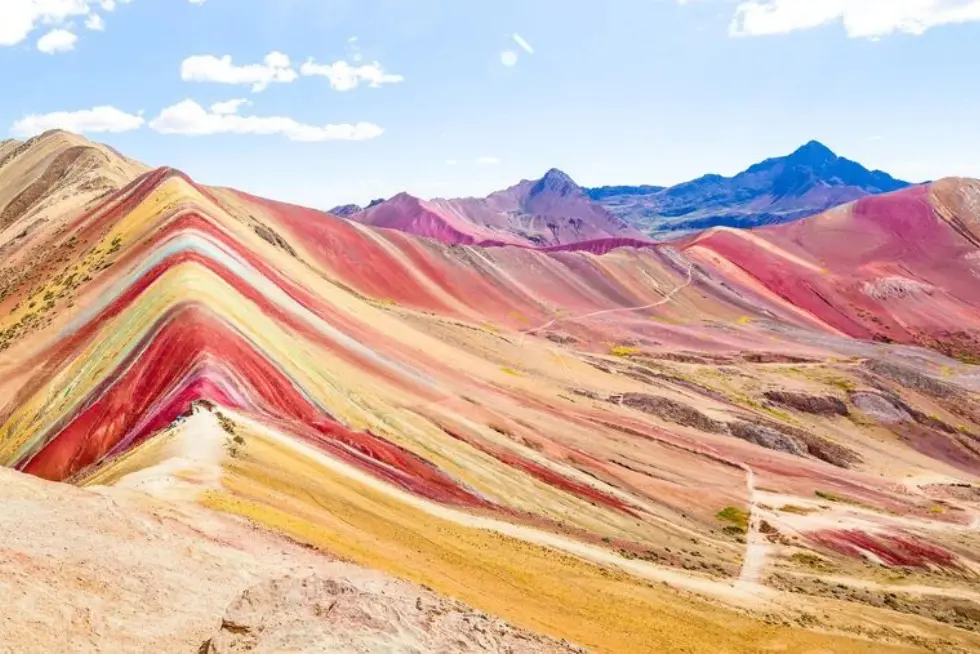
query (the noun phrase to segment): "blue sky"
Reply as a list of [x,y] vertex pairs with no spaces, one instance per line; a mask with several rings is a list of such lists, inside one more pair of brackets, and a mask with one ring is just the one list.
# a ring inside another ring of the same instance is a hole
[[914,181],[952,175],[980,176],[980,0],[272,0],[1,0],[0,5],[0,130],[19,138],[51,125],[74,129],[151,165],[173,165],[199,180],[322,208],[407,191],[424,197],[481,195],[559,166],[583,185],[642,183],[672,184],[710,172],[732,174],[761,158],[786,153],[810,139],[820,139],[840,154]]

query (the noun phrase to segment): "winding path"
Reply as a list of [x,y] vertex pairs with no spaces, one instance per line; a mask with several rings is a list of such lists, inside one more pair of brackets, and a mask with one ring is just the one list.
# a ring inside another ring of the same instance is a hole
[[556,316],[540,326],[521,331],[521,338],[517,344],[522,345],[524,338],[527,334],[532,334],[551,327],[559,321],[580,320],[605,315],[623,312],[631,312],[654,308],[671,302],[676,295],[693,283],[693,263],[686,260],[686,280],[667,293],[664,297],[655,302],[639,306],[608,309],[570,316]]

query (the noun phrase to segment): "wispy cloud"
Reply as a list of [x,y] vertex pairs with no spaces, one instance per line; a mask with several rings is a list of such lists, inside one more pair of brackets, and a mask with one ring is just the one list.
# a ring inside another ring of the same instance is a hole
[[152,129],[163,134],[178,134],[192,136],[223,134],[281,135],[291,141],[308,142],[318,142],[338,140],[356,141],[372,139],[381,135],[384,130],[375,124],[365,122],[321,125],[321,126],[304,124],[286,116],[244,116],[236,113],[243,104],[239,99],[212,105],[210,112],[193,100],[188,99],[166,108],[148,124]]
[[532,46],[518,33],[514,33],[512,36],[513,40],[523,49],[529,54],[534,54],[534,50]]
[[751,0],[738,3],[729,30],[732,36],[757,36],[774,35],[815,28],[841,21],[849,37],[876,39],[895,33],[919,35],[934,27],[980,21],[980,0],[789,0]]
[[52,54],[66,52],[73,50],[78,38],[73,32],[63,29],[55,29],[48,32],[38,39],[37,44],[37,49],[41,52],[48,54]]
[[291,65],[289,57],[283,53],[274,51],[265,56],[261,64],[235,65],[231,56],[197,55],[186,58],[181,65],[181,80],[193,82],[206,82],[237,85],[250,85],[253,92],[261,92],[273,83],[291,83],[297,79],[298,75]]
[[347,91],[358,87],[362,82],[374,88],[387,84],[404,82],[403,75],[386,73],[380,63],[375,62],[358,66],[354,66],[345,61],[338,61],[331,64],[318,64],[311,58],[301,66],[300,73],[304,76],[318,76],[327,78],[332,88],[338,91]]
[[30,137],[52,129],[62,129],[80,134],[91,133],[119,133],[139,129],[144,123],[143,115],[128,113],[111,106],[100,106],[90,109],[75,111],[61,111],[44,114],[34,114],[26,116],[15,122],[9,132],[16,137]]

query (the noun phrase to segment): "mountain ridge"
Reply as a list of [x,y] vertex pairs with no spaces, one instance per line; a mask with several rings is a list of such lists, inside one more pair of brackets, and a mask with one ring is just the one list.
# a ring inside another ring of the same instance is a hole
[[812,140],[785,156],[769,158],[752,165],[732,177],[710,174],[671,187],[633,190],[627,189],[617,195],[608,191],[609,187],[599,187],[591,191],[607,209],[654,236],[671,237],[714,226],[752,227],[793,221],[869,195],[899,190],[912,185],[879,170],[868,170],[856,162],[840,156],[818,141]]
[[436,198],[418,201],[426,204],[426,219],[411,215],[396,219],[397,205],[374,213],[368,210],[382,202],[375,200],[368,209],[352,205],[336,206],[331,212],[342,217],[449,242],[458,237],[460,243],[527,243],[542,247],[565,245],[577,240],[612,238],[665,240],[714,226],[752,227],[793,221],[867,196],[898,190],[911,185],[880,170],[869,170],[854,161],[841,157],[819,141],[812,140],[785,156],[767,158],[730,177],[712,173],[673,186],[633,185],[581,187],[563,170],[552,168],[538,179],[527,179],[482,198]]

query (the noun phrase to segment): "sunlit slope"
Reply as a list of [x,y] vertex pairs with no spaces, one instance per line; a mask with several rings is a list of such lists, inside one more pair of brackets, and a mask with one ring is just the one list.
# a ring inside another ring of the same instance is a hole
[[705,232],[686,244],[686,251],[698,260],[713,261],[716,256],[739,271],[746,286],[757,286],[841,332],[857,338],[922,345],[971,362],[980,358],[980,334],[975,327],[980,319],[980,291],[975,283],[980,270],[980,180],[947,179],[885,195],[871,197],[795,223],[750,231],[718,229]]
[[[24,237],[43,255],[0,304],[0,326],[7,346],[0,357],[0,463],[50,479],[132,486],[243,515],[312,545],[430,586],[523,625],[604,651],[677,651],[722,647],[732,651],[883,651],[853,635],[887,638],[904,648],[912,632],[974,646],[973,636],[912,615],[898,632],[888,610],[849,602],[799,600],[769,584],[768,573],[792,574],[796,553],[819,552],[844,575],[865,576],[830,525],[839,518],[887,543],[902,531],[931,544],[942,556],[920,558],[922,584],[935,584],[932,566],[956,580],[971,575],[975,560],[972,541],[957,540],[973,518],[970,500],[951,500],[947,511],[936,513],[934,495],[897,487],[892,480],[927,474],[944,483],[969,483],[978,469],[966,443],[980,428],[969,395],[921,396],[900,389],[902,401],[921,408],[921,432],[780,408],[759,396],[774,387],[843,397],[869,384],[860,359],[833,340],[799,339],[798,332],[831,339],[844,333],[821,317],[672,249],[618,249],[605,254],[449,247],[220,189],[201,188],[174,170],[147,173],[88,213],[66,217],[57,229]],[[817,490],[853,500],[803,514],[780,510],[795,503],[807,512]],[[839,637],[804,631],[802,625],[851,632]],[[966,367],[938,357],[953,381]],[[755,607],[750,617],[724,607],[748,603]],[[758,620],[766,611],[779,613],[778,627]],[[786,539],[768,539],[762,520]],[[806,617],[820,605],[820,620]]]

